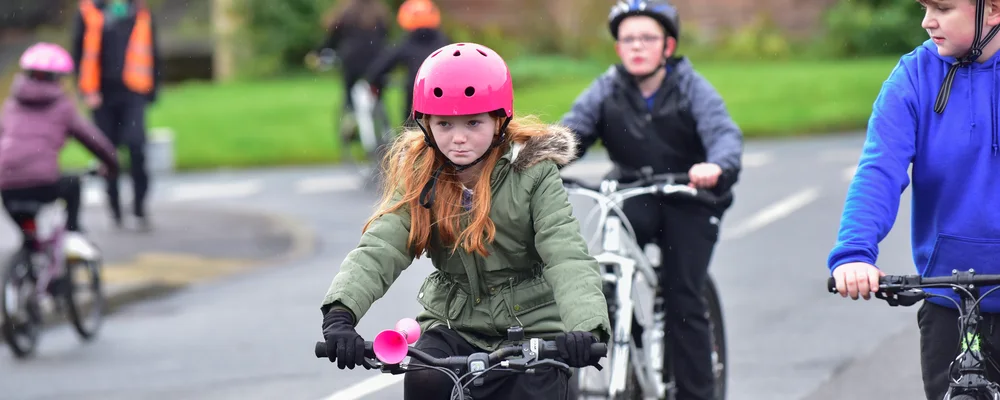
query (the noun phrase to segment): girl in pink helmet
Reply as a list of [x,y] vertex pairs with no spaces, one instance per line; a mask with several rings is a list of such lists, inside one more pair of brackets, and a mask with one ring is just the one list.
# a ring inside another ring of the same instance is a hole
[[[427,253],[435,269],[424,281],[416,299],[425,309],[417,317],[423,332],[415,346],[434,356],[467,355],[476,351],[493,351],[505,340],[508,327],[522,326],[525,336],[557,341],[562,360],[572,367],[584,367],[597,361],[590,355],[590,344],[607,340],[610,325],[597,262],[590,255],[557,170],[575,156],[577,144],[571,132],[562,127],[542,124],[531,118],[514,118],[512,78],[505,62],[496,52],[477,43],[457,43],[440,48],[426,59],[415,76],[412,117],[419,128],[402,132],[385,158],[387,176],[382,205],[368,221],[358,247],[346,256],[323,301],[323,330],[330,358],[341,368],[352,368],[363,360],[364,341],[353,328],[415,258]],[[471,388],[474,398],[552,399],[565,397],[568,375],[554,369],[526,375],[487,374],[484,386]],[[404,399],[449,399],[454,383],[442,372],[427,370],[406,374]]]
[[27,49],[20,59],[21,74],[15,77],[10,94],[0,107],[0,193],[6,210],[15,219],[22,217],[10,212],[9,203],[15,200],[38,200],[48,203],[62,197],[67,203],[67,230],[80,232],[79,215],[81,186],[78,178],[60,175],[58,157],[68,137],[75,138],[103,162],[108,174],[117,174],[118,166],[115,150],[100,131],[79,112],[74,102],[61,86],[61,78],[72,73],[74,68],[71,56],[59,45],[48,43],[38,43]]

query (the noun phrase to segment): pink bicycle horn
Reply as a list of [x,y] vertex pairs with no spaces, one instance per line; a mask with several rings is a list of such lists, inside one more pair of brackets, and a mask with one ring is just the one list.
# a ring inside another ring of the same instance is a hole
[[373,344],[373,350],[377,359],[386,364],[399,364],[407,355],[409,345],[415,343],[421,334],[421,329],[418,323],[412,318],[403,318],[397,322],[394,329],[389,329],[381,331],[375,338]]

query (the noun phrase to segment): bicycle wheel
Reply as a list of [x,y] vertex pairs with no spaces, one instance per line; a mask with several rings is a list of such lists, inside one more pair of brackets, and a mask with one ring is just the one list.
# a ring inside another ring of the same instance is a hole
[[384,179],[385,173],[383,166],[384,156],[391,145],[393,130],[382,102],[376,102],[372,110],[371,119],[374,133],[375,133],[374,147],[370,149],[366,149],[368,162],[369,165],[366,178],[370,184],[373,184],[375,189],[380,189],[381,184]]
[[712,338],[713,352],[712,356],[713,362],[713,369],[715,376],[715,399],[720,400],[725,399],[727,387],[727,350],[723,315],[720,298],[713,279],[709,277],[706,282],[703,296],[704,295],[708,310],[708,317]]
[[37,280],[31,265],[30,253],[23,249],[16,252],[9,260],[2,271],[2,282],[3,294],[0,298],[0,310],[2,310],[2,323],[0,329],[5,340],[16,357],[24,358],[34,353],[38,340],[43,322],[41,308],[38,302]]
[[80,338],[84,340],[90,340],[96,335],[102,325],[106,302],[102,288],[101,277],[101,263],[97,261],[73,260],[68,262],[66,271],[69,282],[67,289],[63,292],[70,320]]

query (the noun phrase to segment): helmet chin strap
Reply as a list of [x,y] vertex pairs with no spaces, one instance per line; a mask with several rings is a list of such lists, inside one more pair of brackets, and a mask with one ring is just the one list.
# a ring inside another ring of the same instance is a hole
[[985,19],[986,4],[986,0],[977,0],[976,11],[976,21],[975,34],[972,46],[968,54],[963,57],[957,59],[951,66],[940,89],[934,108],[934,111],[939,114],[943,113],[949,99],[954,79],[957,72],[958,68],[969,65],[976,61],[981,56],[985,47],[1000,31],[1000,25],[993,27],[989,32],[984,35],[983,29],[981,21]]
[[650,72],[645,74],[640,75],[636,75],[632,74],[633,78],[640,84],[645,82],[652,77],[657,74],[660,70],[664,68],[666,64],[666,59],[661,57],[661,60],[657,67]]
[[507,127],[513,117],[506,117],[499,130],[497,136],[483,154],[471,163],[463,165],[458,165],[453,162],[444,154],[440,150],[433,141],[429,132],[416,117],[414,121],[423,133],[425,144],[444,157],[444,163],[433,172],[431,179],[427,182],[422,190],[418,200],[424,208],[431,209],[436,196],[436,184],[442,171],[446,166],[450,166],[455,169],[455,172],[462,172],[482,162],[491,152],[494,148],[504,141]]

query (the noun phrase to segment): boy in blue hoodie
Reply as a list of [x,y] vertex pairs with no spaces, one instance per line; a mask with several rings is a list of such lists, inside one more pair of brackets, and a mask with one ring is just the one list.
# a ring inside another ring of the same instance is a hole
[[[849,188],[836,244],[829,255],[828,266],[843,297],[869,299],[878,286],[878,278],[884,274],[875,265],[879,242],[889,233],[897,213],[901,194],[911,181],[907,170],[912,164],[912,249],[917,271],[924,276],[949,276],[954,269],[1000,274],[1000,95],[1000,40],[992,40],[1000,28],[1000,0],[920,0],[926,11],[922,24],[931,38],[902,58],[886,81],[875,102],[857,172]],[[942,400],[949,387],[949,367],[957,354],[959,338],[955,305],[947,299],[930,298],[921,305],[917,320],[921,335],[921,366],[927,399]],[[990,296],[980,304],[988,328],[1000,313],[1000,297]],[[930,293],[959,299],[951,289],[926,289]],[[1000,345],[1000,329],[982,332]],[[991,366],[992,379],[1000,376]]]

